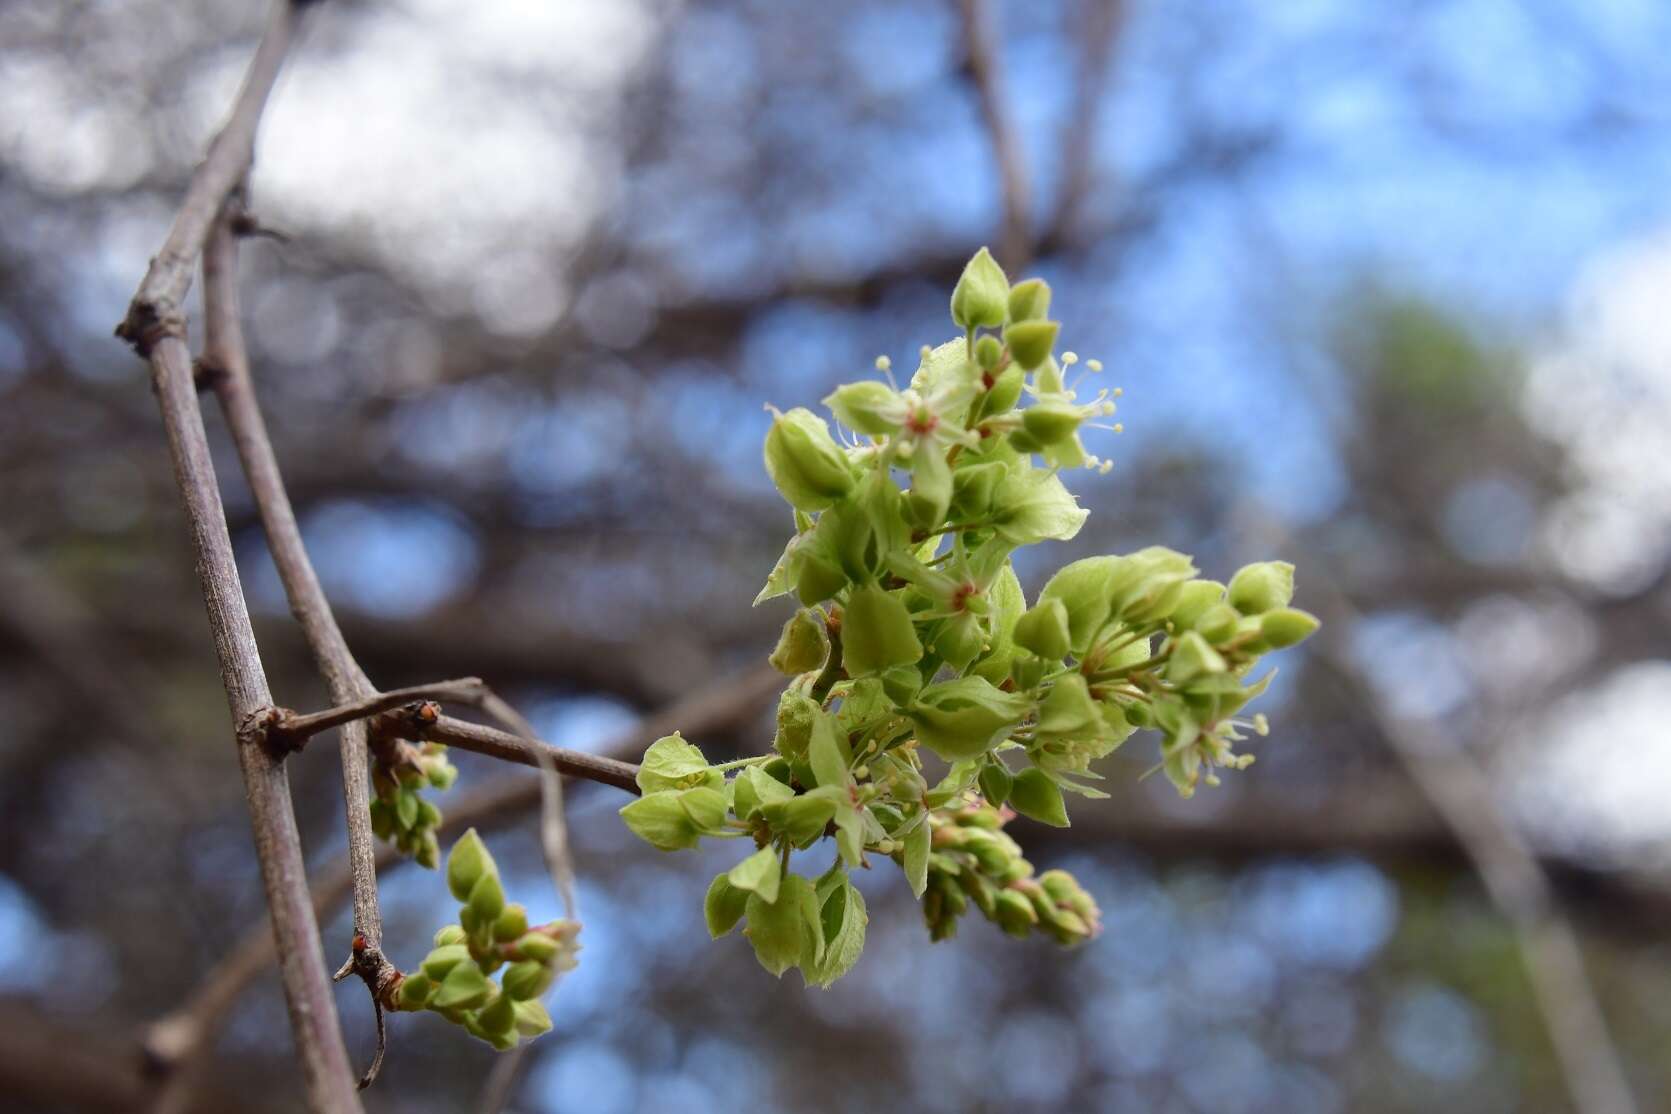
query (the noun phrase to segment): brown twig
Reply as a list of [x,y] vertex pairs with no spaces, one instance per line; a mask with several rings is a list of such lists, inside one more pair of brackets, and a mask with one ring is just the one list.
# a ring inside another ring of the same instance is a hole
[[1078,31],[1077,78],[1072,107],[1063,123],[1059,145],[1061,180],[1048,225],[1039,238],[1046,252],[1072,235],[1092,186],[1096,143],[1112,61],[1112,47],[1125,20],[1127,0],[1083,0],[1084,24]]
[[1030,260],[1033,242],[1030,230],[1030,191],[1023,153],[1004,100],[1002,83],[997,64],[992,12],[986,0],[959,0],[966,54],[966,67],[978,95],[982,118],[990,136],[999,175],[1002,212],[998,254],[1001,263],[1013,273],[1025,267]]
[[325,731],[410,704],[428,701],[442,701],[480,707],[485,700],[483,693],[497,701],[479,678],[461,678],[382,692],[314,713],[301,714],[283,709],[267,730],[277,744],[288,749],[298,749],[310,738]]
[[188,522],[227,697],[238,732],[238,749],[257,850],[309,1109],[322,1114],[359,1111],[313,915],[286,774],[281,763],[250,732],[273,706],[241,588],[196,393],[181,304],[212,223],[250,164],[257,125],[295,31],[298,7],[283,1],[276,4],[228,120],[193,177],[171,230],[116,331],[148,360]]
[[[340,705],[375,699],[378,695],[350,652],[307,553],[255,394],[240,320],[236,281],[238,240],[233,227],[243,207],[233,201],[215,227],[204,258],[206,335],[203,363],[225,417],[259,513],[282,584],[332,699]],[[354,878],[353,944],[343,970],[360,975],[371,996],[379,1037],[372,1068],[360,1078],[361,1088],[373,1081],[384,1051],[382,992],[400,972],[383,956],[381,919],[376,886],[374,838],[365,804],[370,795],[366,723],[358,718],[344,721],[340,754],[350,859]]]

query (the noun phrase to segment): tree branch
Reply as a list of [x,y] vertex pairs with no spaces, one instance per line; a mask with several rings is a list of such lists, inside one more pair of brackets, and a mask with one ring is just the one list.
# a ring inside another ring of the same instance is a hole
[[998,72],[992,13],[986,0],[959,0],[966,51],[966,68],[977,91],[982,117],[991,139],[1001,187],[1002,214],[998,253],[1001,262],[1013,275],[1029,263],[1032,249],[1030,226],[1030,193],[1024,155],[1004,101],[1001,77]]
[[299,749],[308,739],[327,730],[412,704],[441,701],[479,706],[491,695],[480,678],[462,678],[382,692],[314,713],[300,714],[283,709],[267,730],[278,742],[290,749]]

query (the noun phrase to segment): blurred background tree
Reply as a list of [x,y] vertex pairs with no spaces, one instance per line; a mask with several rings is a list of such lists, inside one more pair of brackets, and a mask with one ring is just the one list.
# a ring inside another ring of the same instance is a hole
[[[259,217],[290,238],[246,248],[245,302],[258,382],[309,543],[363,665],[385,687],[478,672],[531,712],[547,739],[581,746],[765,656],[783,613],[748,604],[777,554],[787,519],[758,466],[765,402],[806,405],[886,353],[903,360],[943,328],[945,292],[972,248],[988,241],[1052,282],[1069,347],[1104,360],[1125,392],[1113,474],[1079,483],[1090,527],[1048,561],[1157,543],[1190,551],[1212,576],[1273,552],[1300,565],[1300,605],[1363,615],[1334,653],[1291,651],[1269,699],[1279,726],[1250,772],[1184,803],[1146,769],[1141,740],[1121,751],[1116,795],[1060,835],[1032,826],[1036,862],[1073,867],[1107,912],[1105,935],[1069,957],[976,926],[932,949],[901,887],[878,877],[866,958],[830,993],[770,983],[738,940],[709,944],[698,911],[708,872],[635,845],[613,816],[619,795],[587,786],[572,809],[587,951],[550,1003],[558,1032],[533,1047],[507,1110],[1089,1109],[1227,1111],[1572,1110],[1511,926],[1389,741],[1388,724],[1424,724],[1424,745],[1469,757],[1568,909],[1641,1109],[1670,1105],[1671,811],[1671,393],[1668,12],[1628,1],[1169,4],[1102,0],[993,4],[986,67],[954,2],[336,2],[320,5],[267,118],[252,186]],[[24,3],[0,11],[0,925],[0,1087],[28,1110],[139,1109],[145,1097],[139,1039],[263,913],[223,708],[161,434],[140,368],[108,337],[247,58],[261,10],[227,0]],[[221,1037],[203,1108],[294,1109],[296,1089],[275,980],[247,992]],[[370,1110],[469,1110],[493,1056],[430,1018],[401,1018]],[[303,709],[324,703],[225,443],[226,496],[277,699]],[[434,876],[404,867],[385,876],[391,951],[415,959],[448,899]],[[335,761],[312,752],[291,764],[305,843],[322,864],[342,845]],[[532,813],[501,818],[502,862],[533,892],[541,872]],[[766,745],[763,718],[700,740],[716,759]],[[363,990],[339,999],[361,1062],[371,1042]],[[507,775],[459,756],[466,785]],[[1353,658],[1393,683],[1366,690]]]

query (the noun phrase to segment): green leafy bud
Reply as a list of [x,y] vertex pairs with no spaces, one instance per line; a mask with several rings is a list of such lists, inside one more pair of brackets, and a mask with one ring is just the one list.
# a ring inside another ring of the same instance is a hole
[[512,1032],[515,1021],[513,998],[507,993],[501,993],[492,999],[478,1014],[478,1023],[485,1032],[491,1035],[502,1035]]
[[525,907],[520,904],[507,904],[493,925],[493,938],[499,942],[508,942],[525,934],[529,926]]
[[1037,731],[1040,736],[1076,737],[1101,728],[1103,722],[1099,706],[1090,695],[1086,678],[1080,673],[1069,673],[1057,679],[1040,704]]
[[849,675],[854,677],[879,672],[892,666],[911,664],[921,659],[922,651],[909,611],[899,598],[874,585],[853,589],[842,619],[843,663]]
[[1191,629],[1216,605],[1223,601],[1225,585],[1209,580],[1191,580],[1183,586],[1176,604],[1170,613],[1169,620],[1180,629]]
[[458,774],[457,768],[443,758],[429,763],[426,768],[426,777],[433,788],[443,791],[450,788],[456,781]]
[[825,787],[781,801],[762,806],[762,815],[771,830],[784,836],[794,846],[804,846],[821,836],[829,822],[835,817],[839,798],[846,797],[846,790],[833,787]]
[[769,659],[771,665],[780,672],[792,676],[819,669],[823,666],[829,652],[829,642],[824,623],[803,608],[786,621],[776,647]]
[[1057,402],[1039,402],[1022,411],[1023,426],[1027,433],[1041,446],[1054,445],[1075,434],[1085,419],[1085,413],[1082,408],[1069,404]]
[[420,801],[416,793],[408,788],[402,788],[398,793],[395,799],[395,812],[398,825],[401,829],[411,830],[417,823],[420,809]]
[[535,999],[543,995],[555,979],[556,972],[549,966],[533,960],[524,960],[509,966],[503,976],[501,982],[505,995],[512,999],[519,1000]]
[[994,337],[990,335],[984,335],[977,342],[975,348],[976,365],[984,371],[989,371],[997,365],[1002,357],[1003,348],[1000,342]]
[[1031,704],[1025,696],[1003,692],[980,676],[970,676],[926,686],[907,710],[916,729],[918,741],[949,762],[977,757],[1002,741],[1023,719]]
[[541,963],[547,963],[555,957],[560,949],[559,943],[550,936],[542,932],[529,932],[517,940],[514,946],[514,953],[522,959],[531,960]]
[[531,1039],[550,1031],[553,1025],[551,1017],[543,1004],[536,999],[521,1001],[514,1001],[513,1006],[515,1017],[515,1030],[518,1035]]
[[933,643],[934,650],[955,670],[963,671],[986,647],[986,633],[979,616],[971,612],[966,611],[945,620]]
[[954,323],[966,330],[981,328],[996,328],[1004,324],[1008,309],[1009,283],[1002,269],[987,249],[983,246],[967,264],[954,289],[951,300],[951,313]]
[[461,902],[468,901],[476,884],[484,875],[498,873],[493,860],[475,829],[471,828],[455,843],[448,857],[447,865],[448,885],[453,897]]
[[482,924],[491,925],[505,909],[505,898],[503,889],[497,874],[484,874],[472,889],[469,900],[470,909]]
[[853,487],[853,476],[845,453],[831,436],[825,421],[804,408],[797,408],[776,417],[765,441],[764,458],[767,472],[780,493],[790,504],[800,510],[810,512],[827,508],[847,495]]
[[1043,318],[1049,313],[1051,290],[1045,280],[1034,278],[1016,284],[1010,290],[1008,308],[1010,322],[1030,321]]
[[1109,597],[1114,577],[1127,559],[1115,556],[1097,556],[1074,561],[1057,572],[1041,590],[1041,599],[1058,599],[1067,610],[1071,649],[1077,654],[1083,654],[1108,618],[1110,611]]
[[433,939],[433,946],[438,947],[465,943],[468,935],[460,925],[446,925],[437,931]]
[[982,768],[978,777],[978,784],[982,795],[987,803],[995,807],[1001,807],[1009,798],[1013,786],[1014,778],[1006,766],[995,757],[991,757]]
[[704,786],[680,791],[677,796],[680,806],[696,831],[701,834],[716,834],[723,830],[727,811],[727,804],[724,794],[718,790]]
[[794,586],[797,598],[806,606],[811,606],[832,597],[848,584],[847,574],[834,562],[816,551],[808,551],[797,564]]
[[411,974],[403,978],[399,986],[396,998],[399,1008],[408,1011],[423,1010],[435,990],[435,984],[423,974]]
[[1258,614],[1287,606],[1292,598],[1294,585],[1294,566],[1288,562],[1271,561],[1247,565],[1240,569],[1231,580],[1227,595],[1228,602],[1244,615]]
[[844,424],[854,431],[875,436],[883,436],[898,431],[907,412],[905,403],[898,392],[884,383],[873,380],[866,380],[840,386],[822,402]]
[[1242,617],[1238,611],[1228,603],[1222,602],[1208,606],[1190,625],[1211,643],[1221,643],[1232,637]]
[[1197,631],[1186,631],[1178,638],[1167,668],[1169,678],[1179,684],[1185,684],[1203,675],[1224,673],[1229,668],[1224,658]]
[[1026,373],[1017,365],[1013,364],[999,375],[992,388],[986,394],[982,410],[983,414],[990,416],[1005,413],[1015,406],[1025,385]]
[[724,773],[712,769],[700,750],[676,732],[657,740],[647,749],[635,779],[640,789],[647,794],[663,790],[681,790],[701,786],[718,789],[724,782]]
[[704,899],[704,911],[707,927],[712,938],[717,939],[728,934],[742,917],[751,892],[731,886],[726,873],[715,876]]
[[434,829],[424,831],[417,843],[413,852],[414,861],[426,869],[435,869],[440,863],[440,851],[438,839]]
[[1004,338],[1009,347],[1013,359],[1022,368],[1031,371],[1041,366],[1050,358],[1060,327],[1057,321],[1030,320],[1011,324],[1004,332]]
[[1130,623],[1139,625],[1163,619],[1181,599],[1185,585],[1197,572],[1189,556],[1164,547],[1152,546],[1125,557],[1109,583],[1110,609]]
[[393,836],[395,817],[387,802],[380,798],[373,798],[369,804],[369,814],[373,833],[379,839],[388,840]]
[[1041,658],[1058,661],[1066,656],[1071,648],[1071,637],[1068,611],[1061,598],[1052,596],[1041,599],[1039,603],[1027,611],[1017,621],[1012,635],[1015,643]]
[[1055,827],[1067,827],[1069,824],[1061,789],[1045,772],[1037,768],[1028,768],[1015,776],[1009,799],[1011,806],[1021,814]]
[[728,883],[737,890],[757,894],[768,903],[777,901],[781,876],[781,869],[778,855],[775,849],[769,846],[761,848],[731,869],[726,876]]
[[430,1003],[431,1008],[439,1010],[457,1009],[466,1010],[474,1009],[485,1003],[492,991],[492,985],[476,964],[472,962],[461,962],[452,967],[441,981]]
[[1001,929],[1008,935],[1024,938],[1038,922],[1038,915],[1032,904],[1025,896],[1011,889],[1004,889],[997,893],[995,899],[996,919]]
[[1008,473],[1008,464],[995,460],[961,466],[952,474],[952,490],[950,507],[963,519],[980,519],[988,513],[997,488]]
[[1301,610],[1283,607],[1266,612],[1262,617],[1260,629],[1263,640],[1273,649],[1280,649],[1297,644],[1308,637],[1318,629],[1320,622],[1316,616]]
[[664,790],[647,794],[623,807],[619,813],[625,823],[640,838],[661,850],[673,851],[696,847],[701,834],[681,804],[679,791]]
[[785,800],[795,795],[793,789],[770,775],[760,765],[746,767],[733,780],[733,811],[740,820],[751,820],[760,812],[763,805],[772,801]]

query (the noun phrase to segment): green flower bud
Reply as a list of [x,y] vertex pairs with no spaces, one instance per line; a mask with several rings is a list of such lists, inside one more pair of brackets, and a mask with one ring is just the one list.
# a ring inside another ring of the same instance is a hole
[[1097,556],[1074,561],[1060,570],[1042,588],[1041,599],[1058,599],[1067,610],[1071,649],[1078,654],[1083,654],[1108,618],[1110,611],[1109,596],[1113,579],[1128,559],[1116,556]]
[[483,1031],[492,1036],[501,1036],[513,1031],[515,1020],[513,998],[504,992],[493,998],[479,1013],[477,1020]]
[[794,583],[796,595],[801,603],[809,607],[832,597],[848,584],[847,575],[836,562],[815,551],[809,551],[800,557],[797,564]]
[[427,869],[435,869],[440,863],[440,851],[438,839],[433,828],[424,831],[418,841],[413,853],[414,860],[421,866]]
[[970,676],[926,686],[907,710],[916,729],[918,741],[946,760],[953,761],[977,757],[999,743],[1020,723],[1030,708],[1030,701],[1023,695],[1003,692],[979,676]]
[[1026,373],[1017,365],[1013,364],[998,376],[991,389],[986,394],[982,412],[986,416],[990,416],[1005,413],[1015,406],[1025,385]]
[[771,665],[780,672],[792,676],[819,669],[823,666],[829,651],[829,642],[824,623],[803,608],[786,621],[777,644],[769,659]]
[[1032,904],[1026,897],[1012,889],[1005,889],[997,893],[995,901],[997,922],[1004,933],[1017,937],[1025,937],[1038,922],[1038,915]]
[[1309,637],[1320,625],[1319,619],[1310,613],[1296,609],[1283,607],[1266,612],[1262,617],[1260,629],[1263,640],[1273,649],[1279,649],[1294,645]]
[[1055,827],[1068,827],[1069,823],[1061,788],[1041,770],[1031,766],[1015,777],[1009,800],[1012,807],[1021,814]]
[[1060,327],[1057,321],[1030,320],[1011,324],[1003,334],[1014,360],[1019,366],[1029,371],[1039,368],[1050,358]]
[[813,728],[822,713],[817,704],[805,695],[790,688],[780,696],[776,717],[776,729],[774,747],[780,755],[791,761],[805,761]]
[[1103,722],[1099,707],[1090,695],[1086,678],[1080,673],[1069,673],[1057,679],[1040,704],[1038,717],[1037,732],[1042,736],[1075,737],[1100,729]]
[[946,664],[959,671],[965,669],[986,647],[986,631],[978,615],[965,611],[944,621],[933,643],[934,650],[943,658]]
[[502,886],[496,874],[484,874],[472,889],[469,900],[470,908],[481,924],[492,925],[505,909],[506,902]]
[[922,649],[910,614],[902,600],[874,585],[853,589],[842,620],[843,663],[849,675],[855,677],[878,672],[893,666],[912,664],[921,659]]
[[452,967],[440,984],[430,1003],[431,1008],[439,1010],[472,1010],[484,1004],[492,992],[492,985],[476,964],[472,962],[461,962]]
[[1228,640],[1234,635],[1242,617],[1238,611],[1228,603],[1221,602],[1211,605],[1197,617],[1192,625],[1199,633],[1211,643],[1221,643]]
[[1168,678],[1179,684],[1184,684],[1204,675],[1224,673],[1229,668],[1224,658],[1197,631],[1185,631],[1177,640],[1167,670]]
[[397,991],[396,1000],[399,1008],[408,1011],[416,1011],[424,1009],[435,990],[435,984],[423,974],[410,974],[403,978]]
[[767,472],[782,496],[797,509],[809,512],[827,508],[847,495],[852,490],[853,478],[846,454],[831,436],[824,421],[804,408],[796,408],[776,417],[765,441],[764,459]]
[[1002,357],[1002,344],[994,337],[990,335],[984,335],[976,342],[975,353],[976,364],[984,371],[989,371],[996,366]]
[[1008,464],[995,460],[960,466],[953,474],[951,507],[961,519],[979,519],[987,514],[998,486],[1008,474]]
[[395,811],[398,827],[405,830],[410,830],[416,826],[419,815],[419,799],[415,792],[408,788],[401,788],[395,799]]
[[443,791],[450,788],[456,781],[458,774],[457,768],[443,758],[430,762],[426,768],[426,775],[431,787]]
[[456,924],[444,926],[434,934],[433,945],[438,948],[451,945],[462,944],[466,943],[467,935],[462,927]]
[[420,798],[418,802],[418,814],[415,826],[420,829],[434,828],[441,823],[442,815],[438,807],[429,801]]
[[1016,429],[1009,434],[1007,440],[1009,447],[1018,453],[1028,454],[1041,452],[1045,446],[1035,437],[1024,429]]
[[1059,597],[1046,597],[1017,620],[1012,637],[1016,644],[1043,659],[1058,661],[1070,653],[1071,639],[1068,610]]
[[493,936],[495,940],[502,943],[516,939],[527,932],[528,924],[525,906],[517,903],[507,904],[493,925]]
[[379,839],[388,840],[392,837],[394,830],[394,815],[388,804],[380,798],[373,798],[369,804],[369,816],[374,835]]
[[1022,411],[1023,425],[1026,432],[1041,446],[1051,446],[1072,436],[1079,428],[1085,418],[1085,412],[1081,407],[1061,402],[1038,402]]
[[775,801],[762,806],[762,817],[773,832],[783,835],[792,845],[799,846],[809,844],[823,834],[828,823],[835,817],[837,809],[837,795],[846,796],[844,791],[832,787],[796,796],[787,800]]
[[539,998],[551,986],[556,974],[548,965],[532,960],[524,960],[511,965],[502,976],[501,984],[505,995],[514,1000],[526,1000]]
[[537,999],[513,1002],[515,1018],[515,1030],[518,1035],[531,1039],[544,1034],[552,1028],[553,1022],[545,1006]]
[[873,380],[866,380],[841,386],[823,400],[824,405],[844,424],[854,431],[880,437],[894,432],[900,428],[906,413],[906,406],[899,393],[884,383]]
[[1111,580],[1109,597],[1111,610],[1130,623],[1141,625],[1163,619],[1182,598],[1184,586],[1197,572],[1189,556],[1164,547],[1152,546],[1126,557]]
[[1294,566],[1288,562],[1272,561],[1247,565],[1240,569],[1231,580],[1227,595],[1228,602],[1244,615],[1258,614],[1287,606],[1292,598],[1294,585]]
[[468,901],[476,884],[485,874],[497,874],[496,866],[476,830],[471,827],[454,845],[447,860],[448,887],[454,898],[462,902]]
[[979,328],[996,328],[1004,324],[1008,309],[1009,283],[1002,269],[987,249],[983,246],[967,264],[954,289],[951,300],[951,315],[956,325],[967,330]]
[[556,956],[560,948],[559,943],[549,935],[537,931],[527,933],[515,941],[514,954],[522,959],[546,963]]
[[1169,615],[1170,621],[1180,629],[1192,629],[1216,605],[1223,601],[1225,585],[1209,580],[1191,580],[1183,586],[1176,604]]
[[1048,314],[1052,291],[1044,280],[1035,278],[1018,283],[1011,288],[1008,301],[1009,319],[1012,323],[1044,318]]

